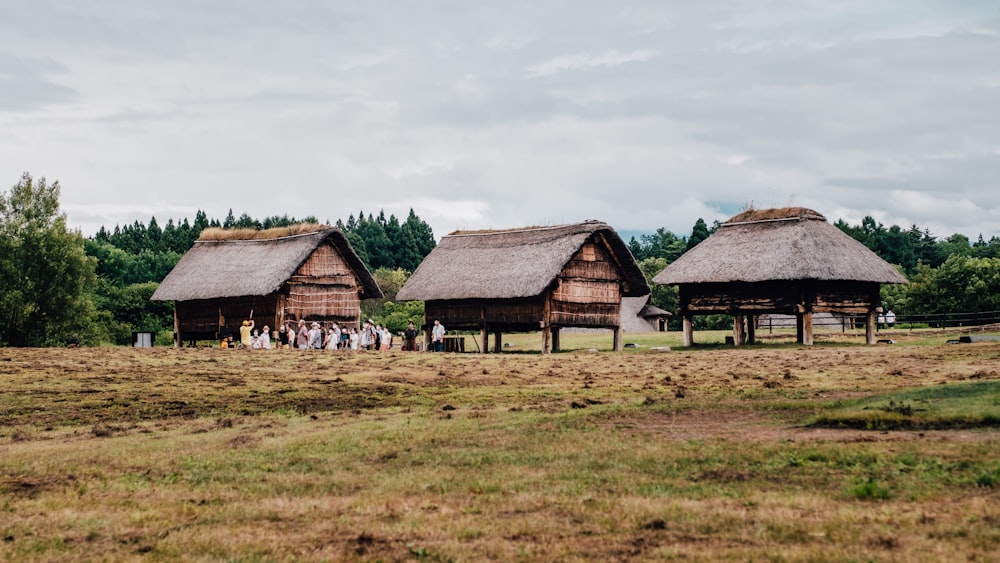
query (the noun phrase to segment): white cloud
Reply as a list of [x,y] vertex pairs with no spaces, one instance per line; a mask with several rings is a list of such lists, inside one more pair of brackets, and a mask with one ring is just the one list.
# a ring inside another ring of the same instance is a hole
[[606,220],[619,230],[650,231],[662,226],[684,235],[698,217],[722,220],[746,205],[810,205],[831,219],[859,220],[866,215],[974,236],[1000,234],[1000,140],[995,53],[1000,52],[1000,14],[966,3],[931,3],[918,10],[903,1],[769,4],[668,3],[640,0],[621,7],[583,0],[568,10],[558,2],[512,2],[496,8],[439,2],[392,6],[335,3],[248,7],[233,0],[186,5],[152,0],[141,7],[39,0],[5,10],[0,26],[7,50],[0,60],[0,181],[12,186],[23,171],[61,181],[69,221],[91,232],[100,226],[189,216],[198,208],[221,220],[229,210],[260,217],[285,214],[335,220],[359,212],[418,213],[440,234],[459,228],[497,228],[590,219]]
[[605,51],[599,54],[579,53],[558,56],[534,65],[526,67],[526,76],[533,77],[549,76],[563,71],[584,70],[600,67],[612,67],[634,62],[641,62],[650,60],[658,55],[658,51],[647,49],[640,49],[628,52],[620,52],[616,50]]

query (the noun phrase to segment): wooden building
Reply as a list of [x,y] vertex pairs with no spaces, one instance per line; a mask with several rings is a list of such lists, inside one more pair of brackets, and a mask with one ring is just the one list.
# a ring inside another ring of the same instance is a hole
[[611,227],[601,222],[589,221],[583,223],[557,226],[485,231],[461,231],[448,234],[424,260],[397,294],[399,301],[424,300],[427,326],[437,319],[449,330],[479,330],[481,337],[480,351],[487,352],[487,336],[494,333],[494,351],[501,351],[503,332],[542,331],[542,353],[559,349],[559,330],[564,327],[606,328],[614,330],[614,348],[619,351],[622,346],[622,297],[647,295],[650,288],[626,245]]
[[341,231],[328,226],[302,225],[265,231],[207,229],[165,278],[151,298],[157,301],[175,301],[175,344],[198,339],[216,339],[222,325],[238,334],[238,326],[252,314],[257,329],[267,324],[274,330],[284,322],[303,320],[336,323],[359,326],[361,299],[382,297],[382,293],[373,277]]
[[692,318],[696,315],[725,314],[734,316],[734,340],[736,344],[755,341],[755,316],[768,313],[795,314],[798,343],[813,344],[812,314],[820,312],[867,316],[867,343],[875,344],[874,328],[877,312],[881,310],[880,285],[908,283],[903,275],[873,252],[831,224],[819,213],[803,207],[745,211],[731,218],[716,231],[653,278],[654,283],[679,285],[679,312],[683,318],[683,339],[686,346],[693,344]]

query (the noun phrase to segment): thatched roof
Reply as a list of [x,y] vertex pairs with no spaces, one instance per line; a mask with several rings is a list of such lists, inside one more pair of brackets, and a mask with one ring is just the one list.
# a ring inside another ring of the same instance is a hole
[[851,281],[899,284],[908,282],[895,268],[866,247],[826,221],[820,213],[804,208],[783,208],[762,210],[747,210],[731,218],[714,233],[678,259],[652,279],[657,284],[676,284],[782,281],[789,280]]
[[326,242],[333,244],[351,267],[361,284],[364,298],[383,297],[382,292],[361,259],[356,254],[345,236],[339,229],[328,227],[301,234],[264,239],[232,239],[230,235],[212,233],[199,239],[161,283],[151,299],[157,301],[183,301],[232,297],[269,295],[279,290],[320,245]]
[[648,303],[651,296],[648,294],[643,296],[623,298],[621,306],[621,320],[622,328],[628,333],[654,332],[658,330],[654,324],[657,317],[669,317],[673,314]]
[[589,221],[577,224],[490,231],[457,231],[444,237],[420,265],[397,294],[398,300],[507,299],[533,297],[543,294],[588,239],[595,235],[605,239],[625,278],[625,296],[639,296],[649,293],[648,285],[626,245],[614,230],[603,222]]

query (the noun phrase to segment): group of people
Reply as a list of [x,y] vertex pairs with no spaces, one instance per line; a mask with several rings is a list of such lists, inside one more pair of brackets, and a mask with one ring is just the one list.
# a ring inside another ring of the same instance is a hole
[[[296,323],[290,322],[280,325],[273,335],[267,324],[258,331],[252,318],[242,321],[239,331],[239,341],[234,343],[234,337],[225,326],[220,326],[219,335],[222,348],[267,349],[274,347],[282,349],[317,350],[389,350],[393,347],[394,336],[388,328],[368,318],[360,329],[333,323],[325,327],[321,322],[301,320]],[[418,332],[411,321],[406,330],[401,333],[403,342],[402,349],[408,351],[416,351]]]
[[[274,335],[274,346],[281,349],[318,350],[390,350],[393,345],[394,336],[388,328],[368,318],[359,330],[353,327],[341,326],[336,322],[325,328],[322,323],[314,321],[308,324],[305,320],[298,320],[297,325],[290,321],[280,326]],[[242,321],[239,331],[239,347],[246,349],[272,349],[272,333],[269,326],[265,325],[258,331],[252,318]],[[407,327],[401,334],[403,351],[414,351],[418,350],[417,339],[419,334],[413,322],[409,322]],[[439,320],[435,320],[431,330],[431,350],[437,352],[444,352],[443,342],[445,329]],[[222,349],[238,347],[233,336],[225,326],[220,326],[219,335]]]

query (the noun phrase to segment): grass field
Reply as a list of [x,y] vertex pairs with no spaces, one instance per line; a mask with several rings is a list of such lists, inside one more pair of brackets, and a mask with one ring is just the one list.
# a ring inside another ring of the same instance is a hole
[[1000,342],[946,345],[944,334],[898,332],[895,345],[862,346],[858,335],[820,337],[816,347],[798,347],[784,334],[752,347],[722,347],[724,333],[698,333],[702,348],[679,349],[676,333],[627,336],[636,347],[612,354],[609,334],[564,334],[563,345],[576,351],[541,356],[536,335],[505,335],[510,354],[353,353],[195,349],[0,349],[0,560],[175,560],[278,561],[293,560],[770,560],[989,561],[1000,551]]

